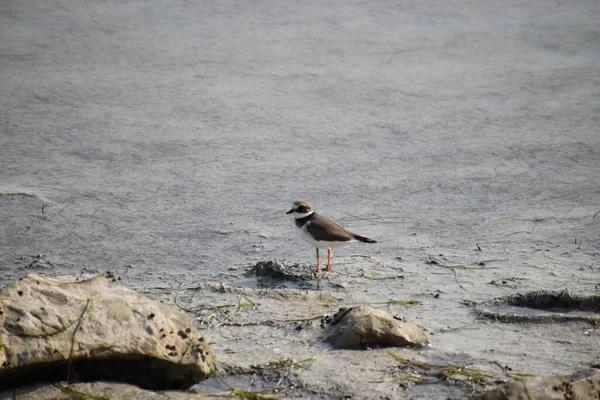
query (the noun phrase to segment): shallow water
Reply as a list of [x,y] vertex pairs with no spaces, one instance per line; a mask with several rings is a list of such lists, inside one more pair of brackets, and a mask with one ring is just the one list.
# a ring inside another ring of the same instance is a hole
[[[598,362],[598,333],[582,322],[532,326],[479,320],[468,303],[539,289],[565,289],[582,294],[599,293],[600,217],[600,134],[600,81],[597,24],[600,10],[592,0],[559,5],[528,2],[389,3],[385,2],[335,2],[328,4],[127,2],[86,3],[58,0],[52,2],[8,1],[0,11],[0,191],[0,285],[4,286],[30,272],[61,274],[114,270],[126,285],[158,296],[207,283],[225,283],[250,288],[257,284],[243,275],[246,268],[261,259],[280,258],[310,266],[315,251],[300,241],[286,213],[293,199],[308,199],[316,209],[360,234],[377,239],[379,244],[334,249],[333,270],[318,286],[311,282],[305,289],[330,293],[333,298],[322,304],[264,299],[259,307],[235,316],[241,320],[297,317],[333,311],[340,306],[368,303],[384,307],[391,299],[417,299],[421,305],[387,307],[428,331],[432,348],[406,355],[486,366],[496,361],[515,370],[540,374],[568,373]],[[298,392],[340,397],[367,388],[376,396],[438,397],[465,394],[468,388],[446,384],[413,386],[406,391],[390,380],[396,364],[383,350],[351,352],[332,351],[293,378],[306,386]],[[207,331],[223,365],[250,365],[284,357],[307,358],[323,349],[316,326],[299,333],[292,328],[216,326]],[[236,303],[239,295],[204,292],[206,305]]]

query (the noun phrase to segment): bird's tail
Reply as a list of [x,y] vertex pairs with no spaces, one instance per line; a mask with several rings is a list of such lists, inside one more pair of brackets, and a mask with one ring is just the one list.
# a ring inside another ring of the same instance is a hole
[[367,243],[377,243],[377,241],[369,238],[354,234],[354,238],[359,241]]

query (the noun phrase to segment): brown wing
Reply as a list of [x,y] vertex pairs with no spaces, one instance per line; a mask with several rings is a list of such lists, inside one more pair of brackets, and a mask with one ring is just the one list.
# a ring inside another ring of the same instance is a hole
[[313,238],[318,241],[331,241],[346,242],[355,239],[356,235],[342,227],[332,220],[319,214],[313,213],[311,220],[306,225],[307,232],[310,233]]

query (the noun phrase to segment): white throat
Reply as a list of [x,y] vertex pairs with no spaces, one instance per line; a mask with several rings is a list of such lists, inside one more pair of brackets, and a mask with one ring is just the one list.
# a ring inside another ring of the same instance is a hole
[[301,213],[293,211],[292,214],[295,219],[299,219],[304,218],[312,214],[315,211],[311,211],[307,213]]

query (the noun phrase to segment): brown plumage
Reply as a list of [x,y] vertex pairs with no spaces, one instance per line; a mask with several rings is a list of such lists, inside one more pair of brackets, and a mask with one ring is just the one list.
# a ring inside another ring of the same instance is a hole
[[296,227],[300,230],[301,237],[316,248],[317,258],[316,272],[319,272],[319,248],[328,248],[328,259],[326,268],[324,270],[329,270],[331,261],[331,248],[345,245],[357,241],[368,243],[376,243],[375,240],[356,234],[344,228],[332,220],[313,211],[309,203],[305,201],[300,200],[294,202],[291,209],[286,213],[294,215]]

